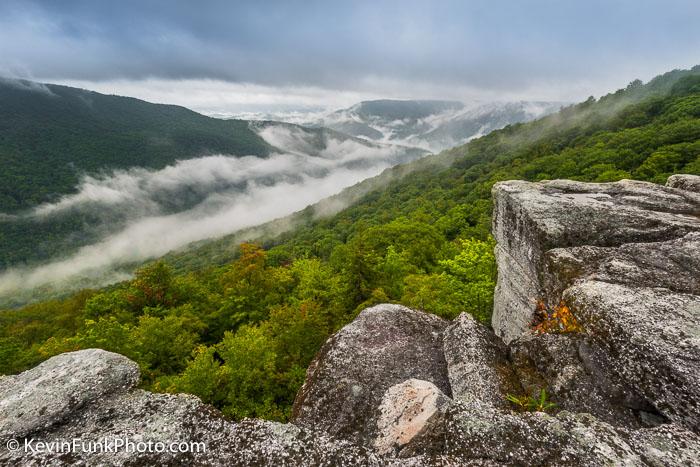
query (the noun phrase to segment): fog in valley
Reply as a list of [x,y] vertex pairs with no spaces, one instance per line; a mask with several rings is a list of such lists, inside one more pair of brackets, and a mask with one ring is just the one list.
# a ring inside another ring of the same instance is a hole
[[[53,222],[64,216],[81,216],[92,221],[84,227],[93,240],[68,254],[43,264],[10,268],[0,274],[0,295],[79,277],[90,277],[103,284],[126,277],[121,273],[115,275],[110,272],[120,265],[131,264],[157,257],[195,241],[217,237],[290,214],[376,174],[389,167],[420,156],[421,152],[396,146],[368,143],[326,130],[307,130],[286,124],[259,124],[256,131],[270,144],[281,150],[267,157],[217,155],[185,160],[159,170],[138,168],[84,176],[75,194],[67,195],[50,204],[43,204],[19,216],[37,222]],[[71,238],[66,238],[66,251],[71,251]]]

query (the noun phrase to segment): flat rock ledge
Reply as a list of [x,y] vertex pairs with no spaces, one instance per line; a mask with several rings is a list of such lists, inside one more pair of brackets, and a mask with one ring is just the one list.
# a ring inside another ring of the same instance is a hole
[[[230,421],[192,395],[151,394],[136,388],[139,368],[125,357],[98,349],[61,354],[22,374],[0,378],[0,465],[168,465],[323,466],[603,465],[700,466],[700,194],[695,190],[700,176],[673,176],[666,186],[630,181],[599,185],[567,181],[501,183],[494,186],[494,231],[499,269],[492,328],[463,313],[451,322],[404,306],[384,304],[368,308],[326,342],[310,366],[294,404],[292,422],[285,424],[259,420]],[[29,452],[8,449],[10,439],[35,443],[78,439],[85,443],[116,439],[188,447],[187,452],[122,450],[115,452]],[[547,410],[529,412],[512,400],[532,405],[545,389]],[[565,311],[576,325],[568,328],[554,319]]]

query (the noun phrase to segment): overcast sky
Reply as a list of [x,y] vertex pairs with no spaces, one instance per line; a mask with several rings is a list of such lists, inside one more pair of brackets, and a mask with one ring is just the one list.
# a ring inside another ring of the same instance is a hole
[[174,1],[125,0],[113,1],[28,1],[0,0],[0,75],[72,84],[97,90],[186,105],[205,112],[231,112],[349,105],[360,99],[381,97],[418,98],[575,100],[617,89],[635,78],[647,79],[674,68],[687,68],[700,63],[700,0],[585,0],[339,1]]

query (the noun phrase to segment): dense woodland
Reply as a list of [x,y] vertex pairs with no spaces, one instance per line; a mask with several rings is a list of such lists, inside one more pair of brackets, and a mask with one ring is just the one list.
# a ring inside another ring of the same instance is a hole
[[107,95],[69,87],[0,79],[0,215],[0,269],[15,264],[48,259],[58,249],[80,246],[92,239],[83,231],[83,226],[97,223],[94,215],[79,213],[65,217],[52,217],[50,221],[29,217],[13,217],[3,218],[3,214],[19,214],[41,203],[57,201],[62,195],[74,193],[82,176],[132,167],[160,169],[181,159],[210,154],[267,155],[272,148],[250,128],[247,121],[209,118],[180,106],[154,104],[132,98]]
[[490,234],[491,188],[496,181],[512,179],[540,180],[560,178],[604,182],[628,178],[663,183],[671,173],[700,173],[700,67],[691,71],[667,73],[645,85],[638,81],[615,93],[566,108],[559,113],[534,122],[509,126],[436,157],[450,164],[428,164],[369,193],[358,202],[329,218],[314,221],[269,240],[241,244],[236,258],[226,264],[182,270],[162,260],[142,267],[133,280],[100,291],[86,290],[64,300],[34,304],[21,309],[0,312],[0,373],[16,373],[60,352],[96,346],[124,354],[141,364],[144,388],[157,391],[194,393],[233,418],[252,416],[281,420],[288,418],[295,393],[303,382],[306,368],[326,338],[352,319],[363,307],[382,302],[401,303],[449,318],[465,311],[488,323],[496,271]]

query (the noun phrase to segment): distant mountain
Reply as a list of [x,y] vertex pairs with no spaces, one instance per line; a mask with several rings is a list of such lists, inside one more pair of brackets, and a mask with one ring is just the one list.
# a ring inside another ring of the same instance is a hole
[[[128,97],[110,96],[80,89],[15,80],[0,80],[0,275],[2,270],[65,258],[87,247],[97,256],[119,262],[141,261],[192,241],[210,238],[289,214],[394,165],[421,157],[427,151],[355,138],[327,128],[307,128],[285,123],[218,119],[207,117],[182,107],[153,104]],[[61,270],[71,272],[87,264],[83,262]],[[0,278],[0,291],[9,282]],[[109,253],[110,240],[115,250]]]
[[424,100],[376,100],[362,102],[351,107],[333,112],[311,124],[331,128],[350,135],[376,141],[389,142],[418,147],[435,152],[461,144],[471,139],[511,124],[531,120],[557,111],[563,104],[556,102],[525,102],[527,101],[467,105],[456,101]]
[[0,79],[0,205],[0,212],[15,212],[75,191],[82,174],[107,169],[121,169],[131,167],[161,168],[179,159],[218,153],[265,156],[273,150],[263,139],[248,127],[248,122],[237,120],[220,120],[204,116],[180,106],[154,104],[132,98],[101,94],[81,89],[21,80]]

